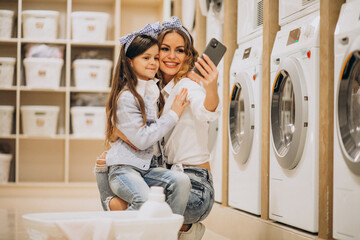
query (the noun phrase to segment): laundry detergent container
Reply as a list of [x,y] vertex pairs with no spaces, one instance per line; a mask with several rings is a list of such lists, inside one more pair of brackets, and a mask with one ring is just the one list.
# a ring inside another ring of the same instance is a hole
[[57,38],[58,33],[59,11],[33,10],[27,10],[22,12],[23,22],[23,37],[28,39],[45,40],[53,40]]
[[47,136],[51,137],[56,135],[57,126],[59,111],[60,108],[57,106],[31,105],[25,106],[20,107],[22,118],[22,123],[23,131],[24,135],[31,136]]
[[10,165],[12,157],[12,154],[10,154],[0,153],[0,184],[4,184],[8,182],[10,169]]
[[11,134],[13,120],[14,106],[8,105],[0,105],[0,136],[6,136]]
[[15,58],[1,57],[0,58],[0,87],[6,87],[4,88],[11,87],[13,83],[14,73],[14,69],[16,60]]
[[105,107],[78,106],[71,108],[71,117],[72,122],[73,136],[78,137],[88,137],[103,138],[105,137],[106,119],[106,112]]
[[97,59],[78,59],[73,62],[74,74],[75,85],[77,89],[92,90],[106,89],[109,88],[111,75],[112,61],[104,59],[99,60]]
[[23,215],[24,224],[30,239],[82,240],[95,239],[124,240],[177,240],[178,232],[183,222],[183,216],[177,214],[173,214],[169,217],[157,218],[143,218],[138,216],[138,211],[100,211],[98,212],[70,212],[48,213],[36,213]]
[[11,38],[13,26],[13,20],[14,12],[10,10],[0,10],[0,39],[2,39]]
[[26,79],[26,85],[30,88],[49,88],[54,89],[59,88],[61,73],[62,68],[64,63],[63,59],[57,58],[25,58],[23,62],[24,63]]
[[74,41],[87,42],[101,42],[106,41],[107,33],[107,27],[109,19],[109,14],[102,12],[86,12],[80,11],[78,12],[74,12],[71,14],[72,20],[72,38]]

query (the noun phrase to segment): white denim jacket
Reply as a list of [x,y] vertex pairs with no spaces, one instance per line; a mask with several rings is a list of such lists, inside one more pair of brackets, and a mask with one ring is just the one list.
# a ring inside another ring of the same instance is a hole
[[122,164],[127,165],[131,165],[144,170],[149,169],[151,160],[154,153],[153,145],[163,138],[163,136],[171,130],[175,125],[179,118],[175,112],[171,110],[157,119],[157,110],[154,104],[154,97],[147,93],[146,89],[149,87],[154,87],[149,83],[143,83],[148,81],[138,80],[137,91],[143,98],[145,105],[145,110],[147,119],[146,124],[142,127],[143,120],[138,102],[129,90],[122,92],[117,102],[117,110],[116,112],[118,120],[117,127],[138,150],[136,150],[122,140],[120,139],[113,144],[106,157],[107,166]]

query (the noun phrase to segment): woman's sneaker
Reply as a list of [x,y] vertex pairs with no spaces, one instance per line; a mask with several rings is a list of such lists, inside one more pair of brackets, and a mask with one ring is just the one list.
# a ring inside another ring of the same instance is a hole
[[197,223],[193,223],[189,230],[185,232],[180,232],[178,240],[201,240],[203,235],[204,235],[205,230],[205,226],[202,223],[198,222]]

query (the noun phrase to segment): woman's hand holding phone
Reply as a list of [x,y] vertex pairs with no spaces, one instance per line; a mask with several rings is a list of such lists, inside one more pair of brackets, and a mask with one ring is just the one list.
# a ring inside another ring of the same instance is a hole
[[217,82],[219,73],[216,66],[206,54],[205,55],[204,53],[202,58],[198,58],[198,62],[195,63],[195,66],[201,74],[203,76],[201,76],[194,71],[192,71],[188,73],[188,77],[192,80],[200,84],[200,81],[207,93],[217,94],[218,89],[217,86]]

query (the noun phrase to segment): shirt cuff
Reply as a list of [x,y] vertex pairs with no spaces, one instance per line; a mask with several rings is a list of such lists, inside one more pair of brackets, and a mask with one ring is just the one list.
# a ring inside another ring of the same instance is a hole
[[168,113],[171,115],[169,116],[172,116],[176,123],[179,119],[179,118],[177,114],[172,110],[170,109]]
[[215,111],[210,111],[206,109],[204,105],[201,105],[200,110],[203,116],[206,116],[207,121],[214,121],[221,115],[222,107],[222,102],[219,101],[219,103]]

